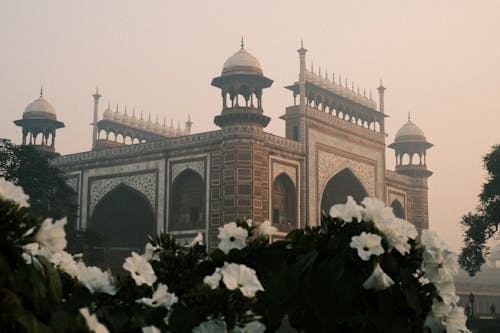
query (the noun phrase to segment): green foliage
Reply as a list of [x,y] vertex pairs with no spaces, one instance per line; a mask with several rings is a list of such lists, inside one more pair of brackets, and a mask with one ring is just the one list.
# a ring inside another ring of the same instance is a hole
[[464,228],[464,246],[459,257],[459,264],[463,268],[473,277],[485,262],[484,255],[487,250],[486,242],[497,233],[500,221],[500,145],[496,145],[492,147],[492,151],[483,158],[483,164],[488,174],[485,182],[482,187],[482,191],[479,196],[480,202],[478,207],[474,213],[469,213],[463,216],[461,222]]
[[28,145],[22,146],[17,146],[5,139],[0,139],[0,176],[22,187],[30,198],[30,211],[33,215],[48,216],[58,219],[66,217],[70,220],[76,216],[76,194],[72,188],[67,185],[64,173],[50,164],[49,154],[43,153]]

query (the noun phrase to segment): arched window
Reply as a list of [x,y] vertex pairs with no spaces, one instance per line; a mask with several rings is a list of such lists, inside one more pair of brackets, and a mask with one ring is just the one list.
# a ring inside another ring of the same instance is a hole
[[297,227],[297,209],[296,190],[292,181],[288,175],[284,173],[277,176],[272,185],[272,207],[271,214],[272,212],[271,220],[272,224],[277,227],[279,231],[287,232]]
[[336,204],[342,204],[346,202],[349,195],[353,197],[358,204],[367,196],[367,192],[361,183],[351,171],[346,168],[338,173],[329,180],[323,192],[321,203],[321,210],[328,214],[331,207]]
[[110,248],[104,251],[104,256],[96,263],[105,267],[108,265],[113,268],[120,268],[124,258],[130,255],[131,250],[142,252],[146,243],[148,235],[155,236],[156,232],[155,214],[148,199],[140,192],[124,184],[120,184],[101,199],[96,206],[91,217],[88,229],[103,237],[106,241],[105,244]]
[[393,208],[393,212],[395,216],[399,218],[404,219],[406,218],[405,211],[400,201],[396,199],[392,201],[391,206]]
[[205,227],[205,206],[204,183],[202,177],[197,173],[190,169],[186,169],[176,177],[172,185],[171,196],[170,222],[169,226],[171,230],[184,230],[201,229]]

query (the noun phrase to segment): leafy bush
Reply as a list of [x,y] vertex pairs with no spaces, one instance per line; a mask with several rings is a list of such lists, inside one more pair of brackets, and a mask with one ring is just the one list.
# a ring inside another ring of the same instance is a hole
[[457,270],[456,256],[431,231],[424,231],[418,241],[416,229],[410,223],[394,217],[392,210],[376,199],[365,198],[362,207],[349,197],[346,204],[333,206],[328,215],[322,217],[321,225],[290,232],[285,239],[271,242],[269,238],[277,230],[267,221],[258,224],[243,220],[228,223],[219,229],[220,246],[208,254],[200,233],[188,246],[181,246],[171,235],[163,233],[147,243],[143,254],[132,253],[122,266],[131,274],[118,276],[84,264],[80,255],[71,255],[64,251],[66,244],[64,229],[65,219],[56,221],[30,216],[27,198],[22,189],[0,179],[0,327],[5,331],[16,332],[273,332],[279,328],[285,315],[293,328],[306,332],[422,332],[424,325],[434,332],[466,332],[464,310],[458,306],[452,276]]

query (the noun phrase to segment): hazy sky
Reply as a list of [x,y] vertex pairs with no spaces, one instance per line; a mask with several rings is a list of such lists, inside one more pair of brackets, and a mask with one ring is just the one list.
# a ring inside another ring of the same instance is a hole
[[[1,109],[0,136],[20,142],[21,132],[11,121],[20,118],[26,105],[38,97],[40,85],[44,85],[44,95],[57,109],[58,119],[65,122],[66,128],[58,130],[56,149],[63,154],[88,150],[91,144],[92,96],[98,83],[102,96],[101,115],[107,101],[138,110],[183,122],[191,115],[194,132],[214,130],[213,118],[221,109],[220,92],[209,84],[212,78],[219,75],[225,60],[239,49],[240,37],[244,35],[246,48],[260,60],[265,75],[274,80],[273,86],[264,92],[263,109],[272,119],[267,131],[284,136],[284,121],[277,119],[293,101],[291,92],[282,88],[298,79],[298,49],[302,37],[307,50],[307,62],[336,73],[375,93],[380,76],[386,85],[387,143],[393,142],[395,132],[405,123],[410,110],[414,122],[423,129],[429,141],[435,145],[428,153],[428,167],[435,173],[429,180],[430,227],[438,231],[456,250],[460,245],[462,231],[458,223],[461,216],[475,207],[485,174],[481,164],[481,157],[496,143],[500,143],[500,64],[500,1],[404,1],[400,0],[360,1],[115,1],[29,1],[3,0],[0,10],[0,92]],[[395,162],[392,150],[387,150],[387,167],[393,170]]]

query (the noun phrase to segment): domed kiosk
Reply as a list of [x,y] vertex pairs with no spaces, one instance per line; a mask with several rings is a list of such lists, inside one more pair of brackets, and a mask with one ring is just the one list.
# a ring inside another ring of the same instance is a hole
[[[43,98],[43,87],[40,91],[40,97],[28,105],[23,112],[22,119],[16,120],[15,119],[14,124],[22,128],[22,144],[25,145],[27,144],[35,146],[39,149],[46,152],[55,153],[55,138],[57,129],[65,127],[64,123],[57,120],[56,111],[53,105]],[[42,135],[38,141],[40,133]]]
[[[221,89],[223,108],[222,113],[214,118],[214,123],[218,126],[223,127],[223,126],[237,123],[258,124],[262,127],[266,127],[271,119],[263,114],[262,103],[262,90],[271,86],[273,81],[263,75],[263,71],[257,58],[244,49],[243,38],[241,44],[241,49],[235,53],[225,61],[222,71],[221,76],[214,78],[210,84]],[[230,106],[227,100],[228,95],[229,96]],[[240,96],[244,98],[240,102]]]
[[[411,120],[410,114],[408,116],[408,121],[397,131],[394,142],[387,147],[391,148],[395,150],[396,162],[396,172],[413,177],[430,177],[433,173],[427,169],[426,160],[426,151],[434,145],[428,142],[422,130],[415,124]],[[415,155],[419,159],[417,164],[414,160]]]

